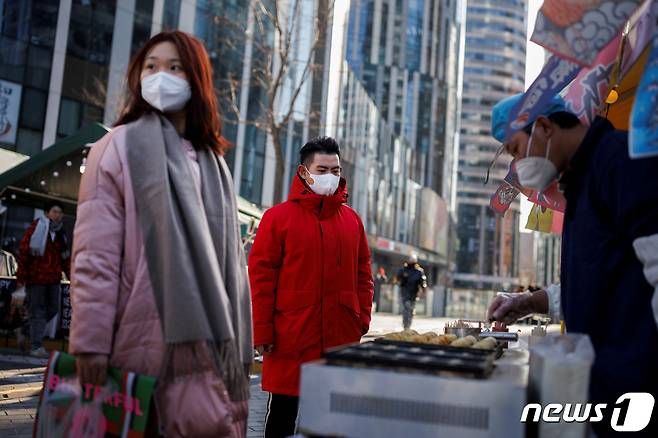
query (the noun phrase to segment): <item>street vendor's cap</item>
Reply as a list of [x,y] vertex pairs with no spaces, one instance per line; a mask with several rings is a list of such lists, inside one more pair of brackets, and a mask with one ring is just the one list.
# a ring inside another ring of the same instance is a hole
[[[501,143],[504,143],[506,139],[506,131],[510,121],[510,115],[512,110],[515,106],[522,98],[525,94],[522,93],[506,98],[500,101],[493,107],[491,119],[492,123],[492,136]],[[565,102],[561,96],[555,95],[547,105],[542,110],[538,115],[547,116],[557,112],[566,111]],[[535,121],[533,120],[528,120],[527,125]]]

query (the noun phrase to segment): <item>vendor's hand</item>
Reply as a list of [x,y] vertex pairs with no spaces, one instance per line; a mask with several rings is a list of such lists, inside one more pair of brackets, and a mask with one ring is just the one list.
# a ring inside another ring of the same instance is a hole
[[96,385],[104,385],[106,381],[108,362],[108,356],[104,354],[80,354],[76,356],[77,372],[81,385],[89,384]]
[[490,305],[488,311],[488,319],[491,321],[499,321],[505,324],[511,324],[515,322],[519,319],[533,313],[548,313],[548,297],[545,290],[541,290],[533,293],[527,292],[516,294],[510,296],[500,295],[495,298]]
[[274,346],[273,344],[265,344],[263,345],[258,345],[255,347],[257,352],[262,357],[264,353],[272,353]]

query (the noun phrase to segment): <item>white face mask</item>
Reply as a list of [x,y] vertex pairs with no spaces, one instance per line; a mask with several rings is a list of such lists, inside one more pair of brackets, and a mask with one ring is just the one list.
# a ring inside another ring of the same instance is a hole
[[172,112],[180,110],[185,107],[191,96],[191,89],[189,83],[184,79],[165,72],[159,72],[145,77],[141,80],[142,97],[152,106],[163,112]]
[[312,185],[307,183],[312,190],[318,195],[329,196],[333,195],[336,191],[339,185],[340,181],[340,177],[330,173],[329,174],[317,175],[313,174],[306,169],[313,181]]
[[519,160],[515,163],[516,170],[518,175],[520,184],[525,187],[533,190],[540,191],[548,187],[553,180],[557,177],[558,173],[557,167],[548,158],[551,146],[551,138],[548,139],[547,146],[546,157],[541,157],[529,156],[529,154],[532,143],[535,126],[533,124],[527,147],[526,157]]

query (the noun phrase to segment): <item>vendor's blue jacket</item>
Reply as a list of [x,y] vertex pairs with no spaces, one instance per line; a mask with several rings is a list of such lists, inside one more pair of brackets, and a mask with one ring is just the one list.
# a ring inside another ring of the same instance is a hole
[[[596,357],[592,370],[590,384],[590,396],[593,402],[607,403],[611,410],[618,397],[627,392],[651,392],[658,401],[658,329],[652,313],[651,300],[654,289],[645,278],[642,265],[635,254],[632,244],[636,238],[658,234],[658,157],[635,159],[629,157],[628,132],[615,129],[606,119],[597,118],[591,126],[561,180],[567,202],[564,222],[561,277],[562,305],[568,331],[589,334],[595,349]],[[654,410],[654,420],[645,433],[654,433],[658,415]]]

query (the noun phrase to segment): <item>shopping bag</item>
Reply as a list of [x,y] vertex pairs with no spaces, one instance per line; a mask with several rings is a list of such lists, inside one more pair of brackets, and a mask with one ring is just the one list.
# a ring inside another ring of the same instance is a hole
[[156,381],[154,377],[142,375],[109,367],[107,374],[107,381],[104,386],[80,385],[75,369],[75,357],[66,353],[52,352],[44,378],[44,385],[39,402],[34,430],[34,438],[84,437],[127,438],[143,438],[152,432],[154,422],[150,421],[150,415],[154,415],[153,398]]
[[12,330],[22,326],[28,321],[28,313],[25,287],[15,288],[15,281],[4,279],[0,281],[0,288],[2,291],[2,297],[0,307],[0,328],[7,330]]
[[102,411],[102,404],[103,398],[108,397],[110,393],[109,387],[103,387],[97,396],[86,401],[82,396],[83,391],[76,377],[58,379],[55,389],[44,394],[38,410],[38,419],[35,426],[35,436],[40,437],[103,438],[107,429],[107,423]]

